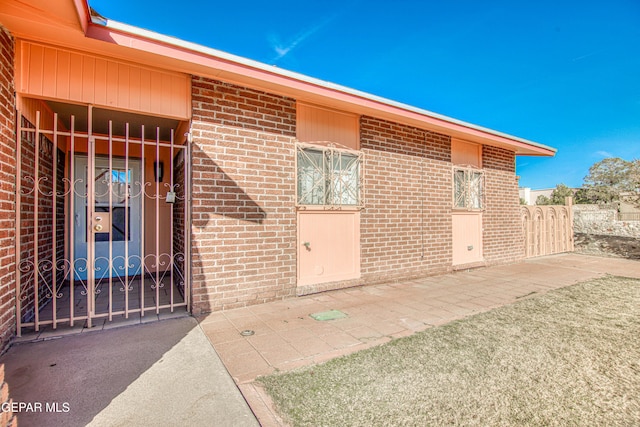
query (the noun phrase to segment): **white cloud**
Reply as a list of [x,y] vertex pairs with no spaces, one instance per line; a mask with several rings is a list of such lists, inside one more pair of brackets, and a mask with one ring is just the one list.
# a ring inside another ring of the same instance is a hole
[[307,29],[296,35],[292,40],[287,43],[282,43],[278,37],[274,35],[275,36],[270,37],[270,42],[272,47],[276,53],[276,56],[269,62],[275,62],[281,59],[287,55],[301,44],[332,22],[338,15],[334,15]]
[[611,157],[615,157],[614,155],[606,151],[600,150],[593,153],[597,156],[607,158]]
[[582,55],[571,59],[571,61],[575,62],[583,60],[592,56],[597,55],[605,51],[604,49],[600,49],[602,50],[598,50]]

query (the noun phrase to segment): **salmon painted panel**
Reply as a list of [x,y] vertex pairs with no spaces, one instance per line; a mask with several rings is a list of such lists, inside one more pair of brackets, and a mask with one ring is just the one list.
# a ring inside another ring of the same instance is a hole
[[360,277],[360,211],[334,212],[311,212],[299,211],[298,216],[298,285],[301,286],[345,280],[356,279]]
[[357,150],[359,147],[359,132],[358,115],[315,106],[299,102],[297,105],[297,137],[299,141],[308,143],[321,142],[329,142],[337,144],[338,148],[347,148]]
[[482,168],[482,145],[478,144],[470,143],[453,138],[451,141],[451,160],[454,165],[467,166],[473,166],[478,168]]
[[180,119],[189,119],[191,111],[190,76],[141,66],[79,52],[23,41],[18,41],[17,46],[17,65],[16,88],[19,93],[35,97],[79,103]]
[[459,265],[483,261],[482,248],[482,214],[477,212],[465,212],[463,213],[455,213],[452,215],[453,253],[453,265]]

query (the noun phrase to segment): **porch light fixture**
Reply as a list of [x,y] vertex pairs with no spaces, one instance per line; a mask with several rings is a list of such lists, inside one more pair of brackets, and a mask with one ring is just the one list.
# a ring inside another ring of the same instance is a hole
[[162,161],[158,162],[154,162],[154,178],[155,182],[161,182],[163,181],[164,169],[164,163],[165,162]]

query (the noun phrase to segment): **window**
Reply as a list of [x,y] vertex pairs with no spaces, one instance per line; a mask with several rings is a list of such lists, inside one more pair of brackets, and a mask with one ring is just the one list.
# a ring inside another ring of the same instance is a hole
[[[102,212],[106,213],[111,222],[111,241],[115,242],[128,240],[131,241],[131,207],[126,205],[127,198],[131,203],[131,195],[132,169],[127,169],[115,167],[102,166],[96,168],[95,191],[95,212]],[[95,242],[108,242],[110,239],[110,234],[108,230],[95,233]],[[90,221],[89,217],[90,213],[87,211],[87,221]],[[86,178],[89,170],[85,169],[85,176]],[[84,201],[87,203],[88,199]]]
[[343,206],[358,207],[362,205],[360,176],[361,170],[362,154],[355,151],[299,144],[297,148],[297,204],[302,205],[339,207]]
[[475,169],[459,168],[454,168],[454,208],[461,209],[466,209],[470,210],[483,208],[484,178],[483,172]]

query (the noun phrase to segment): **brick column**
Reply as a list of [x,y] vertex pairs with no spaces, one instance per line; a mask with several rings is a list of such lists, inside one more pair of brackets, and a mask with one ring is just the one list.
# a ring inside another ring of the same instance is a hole
[[484,256],[489,264],[498,264],[514,262],[524,259],[524,236],[519,201],[518,184],[515,172],[515,153],[502,148],[483,146],[483,168],[485,172],[485,200],[486,204],[483,219]]
[[15,333],[15,209],[16,155],[15,138],[14,52],[14,39],[8,31],[0,26],[0,351],[4,349]]
[[193,309],[194,314],[261,303],[295,295],[296,277],[296,227],[295,192],[295,100],[288,98],[209,79],[194,77],[192,83],[193,118],[192,123],[192,265]]

